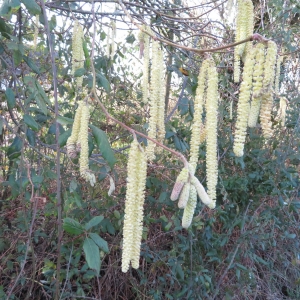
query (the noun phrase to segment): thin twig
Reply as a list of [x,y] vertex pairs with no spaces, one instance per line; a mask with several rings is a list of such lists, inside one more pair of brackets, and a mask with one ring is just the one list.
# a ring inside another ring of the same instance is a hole
[[73,244],[72,242],[72,246],[70,254],[68,263],[67,267],[66,276],[65,282],[63,288],[61,292],[60,299],[61,300],[65,289],[66,285],[69,280],[68,275],[69,277],[69,271],[71,263],[72,256],[73,250]]
[[54,43],[50,31],[46,9],[44,1],[40,1],[44,17],[44,23],[45,31],[47,36],[50,53],[51,63],[52,67],[53,83],[54,96],[55,104],[55,113],[56,135],[56,166],[57,186],[56,190],[57,208],[57,227],[58,231],[57,252],[56,280],[55,289],[55,300],[59,300],[60,286],[60,281],[61,259],[61,244],[63,235],[62,220],[62,211],[61,188],[61,181],[60,158],[60,146],[58,141],[60,132],[59,131],[59,124],[57,121],[59,114],[58,102],[57,85],[57,71],[55,62]]
[[155,40],[157,40],[165,44],[172,46],[176,48],[179,48],[199,54],[203,54],[209,52],[214,52],[225,49],[237,46],[238,45],[251,41],[256,40],[260,42],[266,42],[269,40],[256,33],[250,36],[243,40],[223,46],[214,48],[206,49],[197,49],[184,46],[179,44],[173,43],[164,39],[158,37],[154,34],[145,29],[136,22],[132,17],[121,0],[118,0],[119,3],[126,15],[128,17],[132,24],[133,24],[143,32],[147,34]]

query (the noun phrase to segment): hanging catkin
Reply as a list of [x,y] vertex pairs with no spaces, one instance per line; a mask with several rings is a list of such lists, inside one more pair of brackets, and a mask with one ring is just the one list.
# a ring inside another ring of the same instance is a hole
[[140,249],[143,227],[143,218],[144,192],[146,183],[147,163],[145,152],[140,147],[136,139],[135,138],[131,144],[127,166],[127,183],[126,190],[125,211],[123,231],[123,240],[122,263],[122,271],[127,273],[131,261],[131,263],[133,268],[138,268],[139,266]]
[[273,104],[273,88],[275,73],[275,68],[277,52],[277,47],[276,43],[272,41],[268,41],[267,52],[265,60],[265,67],[263,83],[263,93],[261,106],[260,111],[260,120],[262,128],[264,138],[268,139],[272,137],[272,128],[271,115]]
[[216,67],[213,59],[209,59],[208,62],[210,66],[208,69],[207,78],[208,78],[207,87],[206,113],[206,167],[208,195],[211,200],[214,201],[216,200],[216,188],[218,176],[218,168],[217,145],[217,132],[218,110],[218,77]]
[[[72,41],[72,74],[74,75],[77,69],[83,68],[84,66],[84,53],[82,43],[82,39],[84,38],[83,31],[81,24],[76,19],[75,21],[73,30]],[[83,76],[80,76],[75,78],[75,83],[76,81],[77,88],[82,88]]]
[[254,62],[254,50],[246,56],[246,58],[243,75],[243,80],[240,87],[240,91],[238,103],[237,116],[237,120],[235,126],[234,140],[233,151],[235,155],[239,157],[243,156],[244,152],[244,146],[246,135],[248,121],[248,117],[250,108],[250,98],[252,86],[252,81]]
[[251,104],[248,121],[248,126],[251,127],[256,127],[260,109],[262,97],[263,79],[264,70],[265,58],[265,48],[264,44],[258,44],[255,49],[255,64],[253,74],[253,84],[252,99]]
[[[158,110],[158,102],[160,98],[160,81],[161,77],[160,68],[161,68],[160,64],[159,46],[159,42],[153,40],[152,47],[152,63],[151,72],[150,95],[150,104],[149,102],[150,110],[149,127],[148,136],[151,138],[156,139],[157,135]],[[154,153],[156,144],[149,140],[148,141],[148,145],[146,149],[146,152],[149,160],[153,160],[155,157],[155,153]]]

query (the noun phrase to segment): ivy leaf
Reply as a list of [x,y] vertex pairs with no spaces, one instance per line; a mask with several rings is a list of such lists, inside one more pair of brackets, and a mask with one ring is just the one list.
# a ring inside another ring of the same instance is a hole
[[64,221],[63,225],[63,229],[67,232],[74,235],[79,235],[83,233],[84,229],[82,225],[78,222],[75,220],[71,218],[65,218]]
[[83,249],[85,254],[86,260],[89,267],[90,268],[96,270],[98,276],[100,272],[100,254],[98,246],[95,243],[91,238],[86,238],[84,241],[83,245]]
[[7,88],[5,92],[5,95],[7,99],[7,103],[8,107],[10,110],[13,109],[16,103],[15,96],[13,90],[11,88]]
[[51,103],[51,102],[48,97],[44,90],[40,84],[36,79],[35,82],[37,89],[38,92],[43,99],[45,103],[47,103],[50,107]]
[[24,55],[23,58],[26,63],[32,70],[34,72],[37,74],[40,74],[40,70],[39,69],[32,59],[27,56]]
[[107,137],[105,133],[100,129],[93,125],[89,125],[92,130],[93,135],[100,150],[104,158],[108,163],[110,167],[114,167],[113,166],[116,162],[116,160],[113,152],[110,145]]
[[35,146],[36,141],[35,136],[35,135],[34,131],[29,128],[27,128],[26,132],[26,136],[28,141],[31,146]]
[[106,92],[110,92],[110,86],[109,82],[103,74],[99,73],[96,74],[97,82],[97,83],[99,86],[104,88]]
[[81,68],[77,69],[74,73],[74,77],[79,77],[83,76],[86,72],[85,68]]
[[91,219],[87,224],[86,222],[85,229],[88,230],[93,227],[99,224],[104,218],[103,216],[95,216],[95,217]]
[[37,15],[41,14],[41,9],[39,5],[33,0],[22,0],[22,2],[25,6],[31,15]]
[[14,139],[12,144],[8,147],[7,154],[10,160],[14,159],[20,156],[21,155],[21,151],[23,144],[22,139],[20,137],[16,136]]
[[107,242],[96,233],[89,233],[90,236],[97,245],[101,250],[107,253],[109,252],[109,250]]
[[26,113],[23,117],[25,124],[27,124],[32,130],[37,131],[39,130],[39,126],[37,122],[35,121],[33,117],[27,114]]
[[[11,30],[10,28],[4,20],[0,18],[0,31],[3,36],[4,37],[8,39],[10,38],[9,34],[11,34]],[[0,16],[4,16],[5,15],[2,10],[2,9],[5,4],[4,3],[0,9]]]

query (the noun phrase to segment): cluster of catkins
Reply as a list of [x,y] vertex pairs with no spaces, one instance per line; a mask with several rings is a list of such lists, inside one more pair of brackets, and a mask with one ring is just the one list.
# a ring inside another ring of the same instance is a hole
[[[145,151],[139,144],[135,138],[130,147],[127,169],[127,182],[123,236],[122,271],[127,273],[130,263],[134,269],[139,267],[140,248],[143,226],[143,214],[144,194],[146,182],[147,160],[154,160],[155,143],[149,141]],[[144,55],[144,74],[142,90],[143,90],[143,102],[149,105],[150,118],[149,119],[149,128],[148,137],[162,142],[165,136],[165,129],[164,120],[165,110],[164,106],[165,88],[163,77],[164,73],[163,67],[163,53],[158,42],[153,40],[152,47],[152,65],[151,70],[150,93],[148,92],[149,70],[149,36],[141,31],[139,37],[140,46]],[[148,30],[145,26],[143,30]]]
[[[241,157],[244,153],[244,146],[246,135],[247,127],[256,127],[258,118],[259,116],[264,138],[269,139],[272,135],[272,129],[271,114],[273,103],[273,97],[274,91],[278,90],[278,87],[275,87],[275,82],[279,82],[275,78],[275,69],[280,70],[275,66],[280,64],[280,59],[277,53],[277,48],[276,43],[272,41],[268,41],[267,43],[260,43],[252,47],[249,51],[246,56],[243,73],[243,79],[240,86],[237,114],[237,119],[235,127],[234,142],[233,150],[236,156]],[[276,77],[280,77],[278,73]]]
[[[212,58],[209,58],[204,61],[200,70],[194,105],[194,118],[190,146],[190,153],[189,166],[183,169],[178,176],[171,195],[171,200],[177,200],[179,197],[178,207],[184,210],[182,222],[182,227],[187,228],[190,226],[194,213],[197,201],[197,194],[202,202],[210,208],[214,208],[216,204],[216,188],[218,176],[217,143],[218,93],[218,78],[215,64]],[[206,140],[206,168],[208,192],[207,193],[199,181],[194,175],[198,160],[200,144]],[[205,108],[206,112],[206,122],[205,129],[202,121],[202,115]]]
[[88,104],[83,101],[79,101],[78,107],[76,111],[74,121],[71,135],[67,141],[67,155],[72,159],[77,157],[78,152],[80,152],[79,165],[80,163],[80,174],[82,178],[83,178],[92,185],[93,187],[96,181],[95,176],[89,169],[89,161],[88,156],[89,152],[88,143],[88,129],[89,119],[90,113]]
[[[83,39],[84,37],[82,25],[77,21],[79,20],[75,20],[74,27],[73,26],[72,45],[72,72],[73,76],[76,70],[84,67],[84,60]],[[77,88],[82,88],[83,76],[79,76],[81,77],[76,77],[75,80]]]
[[[281,58],[277,54],[277,45],[272,41],[267,42],[260,43],[255,46],[250,42],[241,44],[235,47],[234,58],[234,82],[240,82],[240,60],[244,60],[244,68],[240,87],[237,114],[237,119],[235,127],[234,142],[233,150],[236,156],[241,157],[244,153],[244,145],[247,131],[247,127],[256,127],[259,116],[264,138],[269,139],[272,135],[271,113],[273,104],[273,93],[279,94],[279,79]],[[254,18],[253,9],[253,5],[251,0],[238,0],[238,4],[236,24],[236,36],[235,41],[238,42],[252,35]]]
[[[188,228],[192,220],[197,202],[197,194],[203,203],[209,207],[214,208],[216,204],[216,189],[218,174],[217,163],[217,127],[218,95],[217,88],[218,78],[214,60],[210,58],[203,62],[199,76],[194,107],[195,109],[190,149],[190,158],[188,163],[183,169],[178,176],[171,195],[171,200],[175,201],[179,198],[178,204],[179,208],[184,209],[182,224],[183,228]],[[146,161],[153,159],[154,149],[147,147],[145,152],[134,138],[134,140],[131,145],[127,169],[128,174],[127,183],[123,237],[122,270],[124,273],[129,269],[130,261],[133,268],[138,268],[139,264],[140,247],[142,234],[143,209],[147,167]],[[152,45],[152,58],[150,107],[149,136],[158,139],[163,137],[159,135],[160,124],[159,121],[159,111],[163,111],[163,107],[158,103],[163,103],[163,95],[157,86],[163,88],[160,84],[159,80],[162,82],[161,64],[162,56],[158,45],[155,41]],[[195,169],[197,165],[200,144],[206,140],[207,152],[207,178],[208,194],[195,175]],[[202,115],[204,110],[206,110],[206,127],[202,121]]]
[[[95,176],[89,169],[89,161],[88,156],[89,152],[88,145],[88,127],[90,114],[89,110],[89,106],[87,101],[79,101],[77,110],[76,111],[71,135],[67,141],[67,154],[71,159],[76,158],[78,153],[80,152],[79,165],[80,163],[80,174],[82,178],[83,178],[93,186],[96,183]],[[83,29],[78,20],[75,20],[73,31],[72,44],[72,74],[74,74],[78,68],[82,68],[84,64],[83,39]],[[81,76],[75,78],[76,85],[79,90],[82,86],[83,77]]]

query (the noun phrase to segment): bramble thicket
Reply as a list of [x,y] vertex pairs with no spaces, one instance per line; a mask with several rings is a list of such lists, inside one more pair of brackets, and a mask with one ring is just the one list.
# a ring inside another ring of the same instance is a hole
[[0,299],[298,299],[300,295],[299,211],[300,83],[299,52],[300,6],[297,0],[239,0],[211,1],[155,0],[129,1],[118,0],[64,1],[4,0],[0,2],[0,209]]

